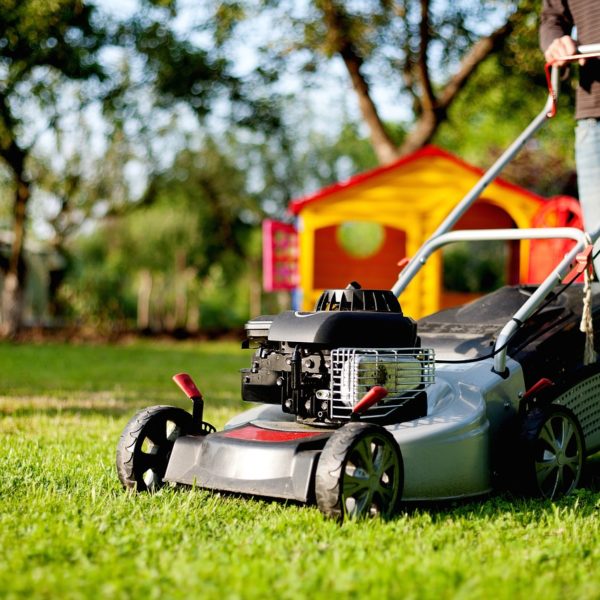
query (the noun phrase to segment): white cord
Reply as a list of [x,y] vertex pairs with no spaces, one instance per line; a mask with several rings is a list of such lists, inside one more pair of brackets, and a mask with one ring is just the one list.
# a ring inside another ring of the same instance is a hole
[[[585,366],[596,361],[596,353],[594,349],[594,338],[592,314],[592,294],[591,283],[593,268],[590,255],[590,262],[586,267],[584,271],[583,303],[582,316],[580,324],[580,331],[586,334],[583,360]],[[588,244],[592,244],[591,238],[586,233],[586,240]]]

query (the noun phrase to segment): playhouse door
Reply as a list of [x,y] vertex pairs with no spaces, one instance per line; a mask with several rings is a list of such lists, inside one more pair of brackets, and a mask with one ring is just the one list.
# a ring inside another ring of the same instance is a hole
[[351,281],[356,281],[365,289],[390,289],[398,277],[398,261],[406,255],[406,235],[404,231],[370,222],[353,222],[330,226],[315,230],[315,244],[313,272],[314,274],[313,285],[315,289],[345,288]]

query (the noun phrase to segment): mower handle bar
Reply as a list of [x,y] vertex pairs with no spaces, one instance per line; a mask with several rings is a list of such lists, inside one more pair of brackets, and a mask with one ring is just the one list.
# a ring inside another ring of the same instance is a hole
[[[580,235],[579,240],[571,250],[567,253],[559,264],[538,287],[530,297],[512,317],[510,321],[503,327],[496,341],[494,349],[494,371],[500,374],[505,373],[507,348],[509,341],[523,323],[539,308],[555,286],[561,283],[571,270],[578,254],[591,242],[592,243],[600,237],[600,227],[588,234],[575,228],[552,228],[540,229],[550,232],[554,231],[561,232],[565,229],[575,229]],[[559,237],[568,237],[561,234]]]
[[[433,233],[430,239],[449,231],[472,204],[498,175],[506,165],[549,118],[554,116],[559,84],[559,67],[554,62],[546,65],[548,76],[549,93],[545,105],[541,111],[487,171],[483,175],[475,185],[455,207]],[[392,290],[396,296],[400,296],[420,269],[423,263],[422,256],[423,246],[401,272]],[[575,55],[561,58],[561,61],[570,62],[585,58],[592,58],[600,55],[600,44],[579,46],[579,53]]]
[[[573,248],[567,253],[554,271],[539,285],[537,289],[514,315],[501,331],[494,346],[494,371],[498,373],[504,373],[506,364],[507,343],[523,322],[527,320],[539,308],[553,288],[568,275],[577,256],[585,247],[588,242],[587,234],[580,229],[569,227],[548,228],[499,229],[485,230],[457,230],[445,233],[430,239],[421,248],[423,264],[437,250],[448,244],[463,241],[500,241],[546,239],[570,239],[576,242]],[[592,236],[595,240],[600,234],[600,228]]]
[[[533,230],[513,230],[509,237],[492,238],[492,229],[477,233],[456,232],[448,233],[466,211],[527,142],[556,111],[556,103],[558,95],[560,67],[556,63],[568,63],[583,59],[600,57],[600,44],[578,46],[576,55],[566,56],[545,65],[549,93],[543,109],[485,173],[449,214],[401,272],[391,291],[399,297],[425,263],[430,254],[439,247],[456,240],[451,238],[462,235],[473,241],[477,239],[483,240],[498,239],[540,239],[558,237],[565,237],[578,240],[573,248],[558,265],[555,271],[551,273],[501,331],[495,346],[494,371],[504,373],[506,363],[506,344],[523,321],[530,317],[541,304],[550,292],[568,273],[577,254],[582,251],[586,243],[585,234],[578,229],[578,237],[573,238],[571,234],[565,235],[565,228],[536,229],[535,236],[529,237]],[[600,236],[600,227],[589,235],[590,241],[595,242]],[[519,237],[519,231],[526,236]],[[548,231],[547,236],[543,232]]]

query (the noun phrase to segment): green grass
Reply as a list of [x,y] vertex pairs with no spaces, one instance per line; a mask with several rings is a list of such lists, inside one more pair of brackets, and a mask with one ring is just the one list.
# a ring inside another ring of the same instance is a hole
[[0,598],[261,598],[488,598],[599,599],[600,595],[600,494],[585,488],[556,503],[516,499],[504,494],[477,501],[411,508],[389,522],[346,523],[342,527],[322,517],[316,508],[268,501],[235,498],[193,489],[164,489],[152,496],[124,493],[117,480],[114,465],[115,442],[128,419],[138,408],[157,403],[188,404],[169,378],[174,372],[187,371],[196,376],[207,399],[207,418],[219,426],[240,409],[238,369],[250,358],[233,344],[157,344],[148,342],[120,346],[0,345]]

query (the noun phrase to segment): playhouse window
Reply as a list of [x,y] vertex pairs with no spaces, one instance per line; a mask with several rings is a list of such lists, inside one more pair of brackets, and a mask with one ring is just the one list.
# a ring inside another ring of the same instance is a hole
[[350,221],[340,224],[337,228],[336,235],[336,239],[341,248],[352,257],[363,259],[373,256],[379,252],[385,241],[385,229],[381,224],[373,222],[359,221]]

